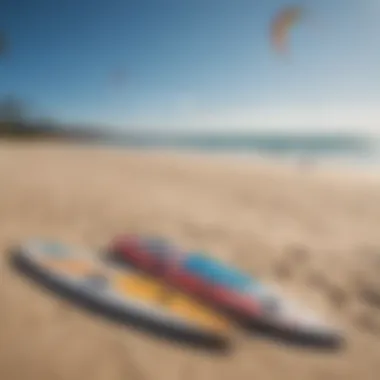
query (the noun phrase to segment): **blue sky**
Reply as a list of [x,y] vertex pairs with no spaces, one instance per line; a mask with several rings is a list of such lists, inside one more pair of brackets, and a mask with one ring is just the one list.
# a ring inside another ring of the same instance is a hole
[[[269,25],[278,10],[289,2],[276,0],[1,0],[0,5],[0,29],[5,31],[10,43],[9,51],[0,62],[0,94],[16,94],[31,102],[42,113],[69,122],[103,124],[124,130],[132,128],[181,131],[252,130],[348,130],[357,128],[374,131],[380,128],[380,0],[308,0],[292,2],[305,7],[307,13],[290,33],[290,54],[283,60],[275,54],[270,44]],[[125,76],[122,81],[111,80],[119,71]]]

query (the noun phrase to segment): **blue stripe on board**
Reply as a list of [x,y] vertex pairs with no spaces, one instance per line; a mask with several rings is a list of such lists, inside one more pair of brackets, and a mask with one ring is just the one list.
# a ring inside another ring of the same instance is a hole
[[193,274],[198,276],[207,281],[231,288],[242,292],[255,286],[255,282],[253,278],[243,273],[209,257],[196,254],[192,254],[187,257],[183,264],[184,269]]

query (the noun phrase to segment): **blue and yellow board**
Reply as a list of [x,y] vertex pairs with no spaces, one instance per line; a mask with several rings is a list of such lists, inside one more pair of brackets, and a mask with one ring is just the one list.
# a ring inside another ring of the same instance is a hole
[[37,241],[22,245],[15,252],[16,259],[25,267],[30,269],[41,278],[95,302],[105,309],[113,309],[127,317],[131,315],[145,320],[149,320],[158,325],[170,326],[173,330],[202,339],[223,343],[227,343],[229,324],[222,316],[185,295],[157,281],[133,271],[123,270],[108,266],[91,254],[60,244],[41,241]]

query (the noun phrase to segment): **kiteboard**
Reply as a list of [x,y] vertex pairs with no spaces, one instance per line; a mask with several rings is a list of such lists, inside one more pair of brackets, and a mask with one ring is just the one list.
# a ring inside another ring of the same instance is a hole
[[123,269],[107,266],[94,255],[56,242],[34,241],[22,245],[13,250],[13,263],[34,279],[65,295],[72,296],[88,306],[95,306],[98,311],[103,311],[106,315],[115,317],[119,320],[127,322],[136,321],[143,322],[145,328],[149,323],[158,333],[157,328],[162,328],[163,333],[170,333],[172,337],[184,338],[194,343],[209,344],[219,347],[227,347],[228,323],[223,317],[181,293],[163,284],[132,270]]
[[337,328],[332,326],[310,311],[300,307],[293,301],[283,295],[278,291],[247,274],[207,255],[181,252],[165,240],[152,238],[140,238],[127,236],[114,239],[110,246],[106,258],[126,268],[131,265],[190,295],[194,296],[223,311],[245,325],[257,327],[277,336],[307,344],[328,347],[340,347],[343,342],[342,332]]

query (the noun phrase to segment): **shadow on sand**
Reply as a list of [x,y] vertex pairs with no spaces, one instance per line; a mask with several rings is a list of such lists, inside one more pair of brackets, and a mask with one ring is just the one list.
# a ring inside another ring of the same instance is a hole
[[291,329],[287,330],[273,327],[273,326],[261,321],[240,321],[236,318],[238,326],[246,331],[248,335],[259,338],[272,340],[282,346],[291,346],[315,351],[326,352],[330,352],[337,351],[344,348],[346,344],[345,339],[340,335],[331,333],[327,334],[309,333],[305,334]]
[[162,323],[156,322],[151,318],[134,315],[133,312],[127,313],[116,307],[112,308],[106,308],[98,302],[91,298],[80,295],[73,291],[52,281],[39,271],[25,263],[15,251],[10,256],[10,263],[12,268],[25,275],[30,279],[49,291],[54,293],[67,300],[80,306],[86,310],[106,318],[114,322],[132,327],[140,331],[154,335],[156,337],[170,342],[225,355],[229,353],[231,348],[228,340],[224,337],[205,333],[199,334],[194,331],[178,329],[174,326],[168,324],[164,326]]

